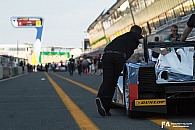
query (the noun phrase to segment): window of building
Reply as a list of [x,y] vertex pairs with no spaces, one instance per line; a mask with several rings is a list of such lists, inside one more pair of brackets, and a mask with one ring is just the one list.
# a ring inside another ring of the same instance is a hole
[[151,21],[148,21],[150,29],[152,30],[150,31],[154,31],[156,29],[154,24],[153,20],[149,20]]
[[167,20],[168,21],[169,21],[175,18],[174,12],[172,8],[171,10],[170,10],[166,12]]
[[114,19],[114,23],[118,21],[118,16],[119,18],[118,14],[119,15],[116,10],[114,13],[114,17],[113,15]]
[[174,8],[175,15],[177,18],[180,17],[184,16],[184,13],[182,5],[180,5]]
[[105,29],[106,29],[110,27],[111,26],[110,21],[110,17],[106,19],[103,23],[104,30]]
[[153,19],[152,20],[154,24],[156,30],[159,26],[160,28],[160,25],[159,18],[157,17]]
[[183,5],[184,11],[186,16],[187,15],[193,13],[193,1],[190,0],[185,2],[184,1]]
[[135,1],[131,3],[131,8],[133,15],[137,14],[138,13],[142,10],[145,9],[146,5],[145,7],[145,1],[143,0],[135,0]]
[[[17,48],[9,48],[9,51],[17,51]],[[19,47],[18,50],[19,52]]]
[[121,15],[124,16],[126,16],[130,11],[129,3],[128,0],[126,1],[119,7],[121,11]]
[[119,8],[115,11],[116,13],[116,19],[117,17],[116,21],[120,20],[122,18],[122,14],[120,8]]
[[167,23],[167,21],[165,13],[164,13],[160,15],[159,14],[159,18],[160,24],[161,26]]
[[145,35],[149,35],[150,33],[150,28],[149,30],[148,25],[149,24],[145,23],[141,25],[142,29],[142,34]]
[[149,6],[155,2],[155,0],[145,0],[146,6]]

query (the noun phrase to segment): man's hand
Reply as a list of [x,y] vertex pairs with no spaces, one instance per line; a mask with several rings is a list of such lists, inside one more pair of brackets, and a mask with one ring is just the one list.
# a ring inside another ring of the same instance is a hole
[[174,38],[172,38],[171,42],[177,41],[176,40],[175,36]]
[[159,48],[151,48],[152,51],[159,53],[163,55],[167,55],[165,54],[169,53],[166,48],[162,50]]
[[161,54],[164,55],[168,54],[169,53],[166,48],[162,50],[161,49]]

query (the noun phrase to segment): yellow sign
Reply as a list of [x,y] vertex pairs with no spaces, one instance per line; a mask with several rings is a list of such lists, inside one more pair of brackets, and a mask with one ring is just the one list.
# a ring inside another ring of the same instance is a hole
[[34,65],[38,63],[36,59],[36,56],[34,52],[32,52],[32,63],[30,64]]
[[40,20],[36,20],[36,26],[41,26],[41,24],[42,24]]
[[166,99],[148,99],[146,100],[135,100],[135,106],[153,106],[162,105],[166,105]]

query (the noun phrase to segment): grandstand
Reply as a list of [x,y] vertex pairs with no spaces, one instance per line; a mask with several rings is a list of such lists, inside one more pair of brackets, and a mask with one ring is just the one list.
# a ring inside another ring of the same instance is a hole
[[[118,1],[107,10],[103,10],[101,14],[96,18],[88,28],[87,31],[89,38],[91,48],[91,53],[95,54],[96,53],[102,53],[103,48],[108,44],[115,38],[129,31],[131,27],[136,24],[142,27],[144,36],[147,36],[149,41],[153,41],[155,36],[159,36],[161,41],[163,41],[165,37],[171,33],[170,29],[172,24],[177,24],[179,28],[179,33],[183,33],[182,32],[190,15],[195,12],[195,0],[116,0]],[[193,39],[193,34],[194,30],[193,30],[188,39]]]

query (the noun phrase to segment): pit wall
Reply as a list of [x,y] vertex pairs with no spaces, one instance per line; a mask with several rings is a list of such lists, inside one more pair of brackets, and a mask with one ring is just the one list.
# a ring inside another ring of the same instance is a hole
[[27,68],[25,65],[24,69],[24,73],[21,66],[15,67],[4,67],[0,66],[0,80],[3,79],[4,79],[12,77],[23,74],[27,73],[28,71],[27,72]]

